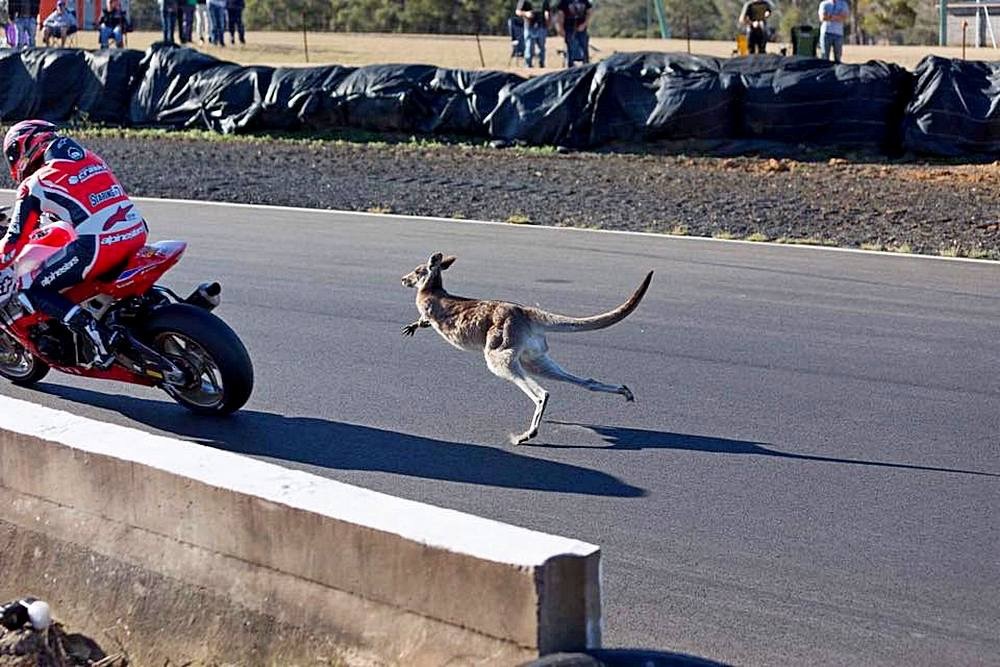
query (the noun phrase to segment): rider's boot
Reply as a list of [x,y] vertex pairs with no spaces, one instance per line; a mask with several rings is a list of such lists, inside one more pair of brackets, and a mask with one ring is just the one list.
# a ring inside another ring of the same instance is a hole
[[65,316],[62,321],[66,326],[89,342],[93,353],[93,365],[103,369],[108,368],[115,359],[115,351],[120,341],[120,333],[103,326],[89,312],[76,304]]

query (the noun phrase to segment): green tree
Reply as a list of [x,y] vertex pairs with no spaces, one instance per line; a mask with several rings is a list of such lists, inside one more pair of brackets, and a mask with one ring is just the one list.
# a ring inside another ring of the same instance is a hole
[[859,0],[858,7],[858,15],[860,19],[860,28],[867,34],[891,42],[902,42],[901,32],[906,29],[912,28],[915,23],[917,13],[914,7],[914,0]]

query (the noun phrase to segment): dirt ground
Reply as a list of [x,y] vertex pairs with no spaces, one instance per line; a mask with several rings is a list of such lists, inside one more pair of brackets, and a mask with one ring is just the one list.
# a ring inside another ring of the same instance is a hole
[[[419,63],[466,69],[498,69],[515,71],[525,75],[539,73],[539,69],[527,70],[510,61],[510,39],[500,36],[483,36],[477,41],[474,36],[331,33],[308,33],[304,42],[302,33],[286,32],[252,32],[247,35],[248,45],[222,48],[197,44],[193,46],[219,58],[243,64],[292,65],[307,65],[305,46],[308,46],[308,64],[332,64],[355,65],[386,63]],[[873,59],[895,62],[912,70],[925,55],[932,54],[961,58],[961,47],[911,46],[844,46],[844,62],[861,63]],[[683,52],[689,50],[686,40],[601,38],[593,37],[590,43],[601,51],[592,53],[596,60],[619,52],[652,51]],[[690,52],[716,56],[730,56],[734,48],[733,42],[695,40],[690,43]],[[136,32],[129,35],[128,47],[142,50],[161,37],[159,32]],[[967,50],[968,59],[1000,60],[1000,51],[984,48]],[[559,62],[555,51],[561,47],[559,38],[554,36],[548,41],[549,69],[555,69]],[[97,48],[96,31],[79,35],[79,47]],[[775,51],[789,44],[773,44],[771,50]]]
[[748,157],[691,157],[675,154],[569,153],[459,145],[316,143],[276,141],[109,138],[84,138],[84,142],[105,157],[133,195],[215,200],[491,220],[522,224],[542,224],[785,242],[1000,259],[1000,163],[974,165],[935,165],[826,157],[810,161]]

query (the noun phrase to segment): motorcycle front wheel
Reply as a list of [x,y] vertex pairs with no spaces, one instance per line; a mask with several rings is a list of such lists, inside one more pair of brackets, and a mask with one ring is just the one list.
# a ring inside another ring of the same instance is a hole
[[162,388],[177,402],[195,413],[217,415],[229,414],[241,408],[250,397],[253,387],[253,366],[245,347],[235,332],[224,322],[212,313],[192,305],[179,303],[157,308],[144,328],[144,342],[182,369],[189,378],[185,384],[163,384]]
[[50,369],[48,365],[33,355],[18,342],[6,333],[0,332],[0,375],[16,385],[23,386],[31,386],[38,382],[46,376]]

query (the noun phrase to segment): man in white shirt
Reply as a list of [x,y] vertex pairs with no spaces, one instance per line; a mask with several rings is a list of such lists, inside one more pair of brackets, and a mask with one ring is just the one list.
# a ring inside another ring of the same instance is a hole
[[43,22],[43,41],[46,46],[50,46],[50,41],[56,38],[60,39],[60,46],[65,47],[67,37],[77,31],[76,17],[67,8],[65,0],[58,0],[56,8]]
[[841,63],[844,34],[844,26],[850,15],[850,7],[847,0],[823,0],[819,6],[818,14],[821,22],[820,37],[820,48],[823,60],[828,60],[832,49],[835,63]]

